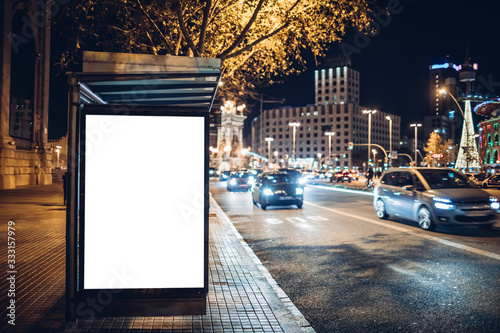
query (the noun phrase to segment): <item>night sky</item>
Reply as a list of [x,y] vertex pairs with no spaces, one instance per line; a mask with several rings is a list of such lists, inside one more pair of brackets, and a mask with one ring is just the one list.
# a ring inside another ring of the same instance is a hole
[[[401,12],[392,16],[390,23],[383,27],[377,35],[370,38],[366,46],[360,49],[359,54],[352,55],[352,67],[360,72],[360,105],[403,116],[401,126],[403,135],[411,122],[423,122],[424,116],[429,115],[429,65],[447,63],[446,56],[449,55],[448,62],[460,64],[465,62],[467,45],[470,61],[479,65],[478,77],[484,77],[487,81],[490,73],[494,82],[498,82],[493,94],[500,96],[500,1],[496,0],[412,0],[400,0]],[[286,105],[295,106],[303,106],[314,103],[314,72],[316,68],[312,67],[309,71],[298,77],[290,78],[283,84],[265,89],[265,93],[274,97],[286,97]],[[355,33],[351,32],[343,39],[344,43],[354,46]],[[333,47],[333,53],[342,54],[340,46],[337,42]],[[266,104],[265,108],[273,107]]]
[[[390,22],[381,28],[378,34],[370,37],[363,47],[357,47],[359,54],[352,54],[352,67],[360,72],[361,83],[360,94],[362,106],[376,108],[382,111],[402,116],[402,135],[411,122],[423,122],[424,116],[429,115],[429,100],[428,71],[429,65],[443,63],[447,61],[459,64],[466,60],[466,50],[471,61],[479,64],[478,78],[482,77],[488,81],[491,74],[494,92],[483,87],[483,91],[500,96],[500,0],[400,0],[401,12],[391,16]],[[278,98],[286,98],[285,105],[296,106],[303,106],[314,103],[314,65],[310,61],[310,68],[299,76],[287,78],[285,83],[262,90],[265,94]],[[56,79],[51,92],[51,106],[49,126],[49,137],[56,138],[64,134],[66,130],[66,100],[67,88],[64,80]],[[354,31],[350,31],[342,41],[348,45],[356,47]],[[340,44],[336,43],[332,48],[332,54],[342,54]],[[249,119],[254,118],[259,105],[255,105]],[[280,105],[265,104],[264,108],[272,108]],[[396,0],[381,0],[388,3]],[[53,55],[59,51],[53,49]]]

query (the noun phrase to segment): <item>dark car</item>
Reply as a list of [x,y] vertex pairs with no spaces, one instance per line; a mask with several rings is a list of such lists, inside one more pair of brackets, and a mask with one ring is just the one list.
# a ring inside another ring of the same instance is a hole
[[302,174],[299,170],[290,168],[281,168],[277,171],[288,174],[293,178],[302,186],[306,185],[305,184],[305,180],[302,175]]
[[229,191],[240,190],[250,190],[254,182],[254,179],[250,172],[232,172],[228,178],[227,181],[227,190]]
[[283,172],[267,172],[258,176],[252,188],[252,200],[254,204],[259,203],[262,209],[264,210],[269,206],[281,206],[296,205],[299,209],[302,208],[303,202],[303,196],[304,190],[297,180],[296,176]]
[[395,215],[405,219],[417,221],[422,229],[431,230],[438,224],[445,225],[474,225],[485,228],[491,227],[496,221],[496,212],[499,208],[498,199],[471,183],[462,173],[446,168],[394,168],[384,172],[380,181],[374,189],[374,207],[379,218],[384,219],[391,215]]

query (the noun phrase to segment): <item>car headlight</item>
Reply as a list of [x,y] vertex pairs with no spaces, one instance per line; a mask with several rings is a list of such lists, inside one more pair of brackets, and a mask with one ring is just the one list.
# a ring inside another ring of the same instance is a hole
[[497,198],[495,197],[491,197],[490,195],[490,200],[489,198],[491,208],[495,210],[496,210],[500,209],[500,204]]
[[230,181],[230,185],[236,185],[237,183],[235,179],[231,179]]
[[453,203],[450,199],[439,197],[435,197],[433,198],[434,202],[434,206],[439,209],[447,210],[451,210],[455,209],[455,205],[453,205]]
[[272,190],[268,188],[267,188],[263,190],[263,194],[269,196],[269,195],[273,195],[274,194]]
[[303,189],[299,187],[295,189],[295,191],[296,195],[302,195],[304,191],[303,190]]

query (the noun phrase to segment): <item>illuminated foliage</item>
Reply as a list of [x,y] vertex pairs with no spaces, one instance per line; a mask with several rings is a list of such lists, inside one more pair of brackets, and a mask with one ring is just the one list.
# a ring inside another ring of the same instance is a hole
[[[454,145],[453,140],[449,139],[450,140],[443,141],[442,137],[436,132],[431,132],[430,136],[426,146],[423,150],[427,153],[425,156],[425,160],[428,166],[437,166],[438,163],[440,163],[442,167],[446,167],[448,162],[449,163],[455,162],[458,150],[456,145]],[[444,157],[437,159],[431,157],[432,154],[442,154]]]
[[273,83],[274,79],[297,72],[298,65],[303,64],[305,52],[311,52],[315,59],[323,56],[329,45],[340,38],[350,25],[360,30],[367,28],[371,20],[370,15],[372,3],[368,0],[161,0],[72,0],[65,7],[62,15],[57,18],[56,26],[68,39],[67,51],[62,54],[60,64],[64,67],[78,61],[78,50],[85,50],[207,57],[216,57],[222,59],[223,80],[222,93],[228,95],[245,95],[251,93],[256,86]]

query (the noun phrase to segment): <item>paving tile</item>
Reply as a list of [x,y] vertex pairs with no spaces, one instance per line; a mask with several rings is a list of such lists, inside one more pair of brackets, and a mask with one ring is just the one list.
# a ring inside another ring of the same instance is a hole
[[[312,329],[303,330],[298,322],[289,319],[294,315],[280,298],[270,283],[266,283],[262,273],[249,251],[235,235],[233,227],[220,216],[220,211],[211,209],[209,224],[210,235],[209,252],[209,289],[206,315],[165,317],[114,317],[79,320],[78,328],[83,332],[137,333],[188,332],[312,332]],[[4,318],[0,322],[0,332],[64,332],[65,296],[65,208],[62,204],[62,188],[60,184],[33,186],[10,190],[0,190],[0,253],[6,253],[6,229],[2,225],[3,221],[15,220],[16,224],[16,267],[18,271],[16,285],[16,326],[9,325]],[[7,290],[7,272],[1,272],[0,290]],[[5,292],[0,297],[0,306],[6,306],[9,300]],[[212,200],[211,207],[217,206]]]

